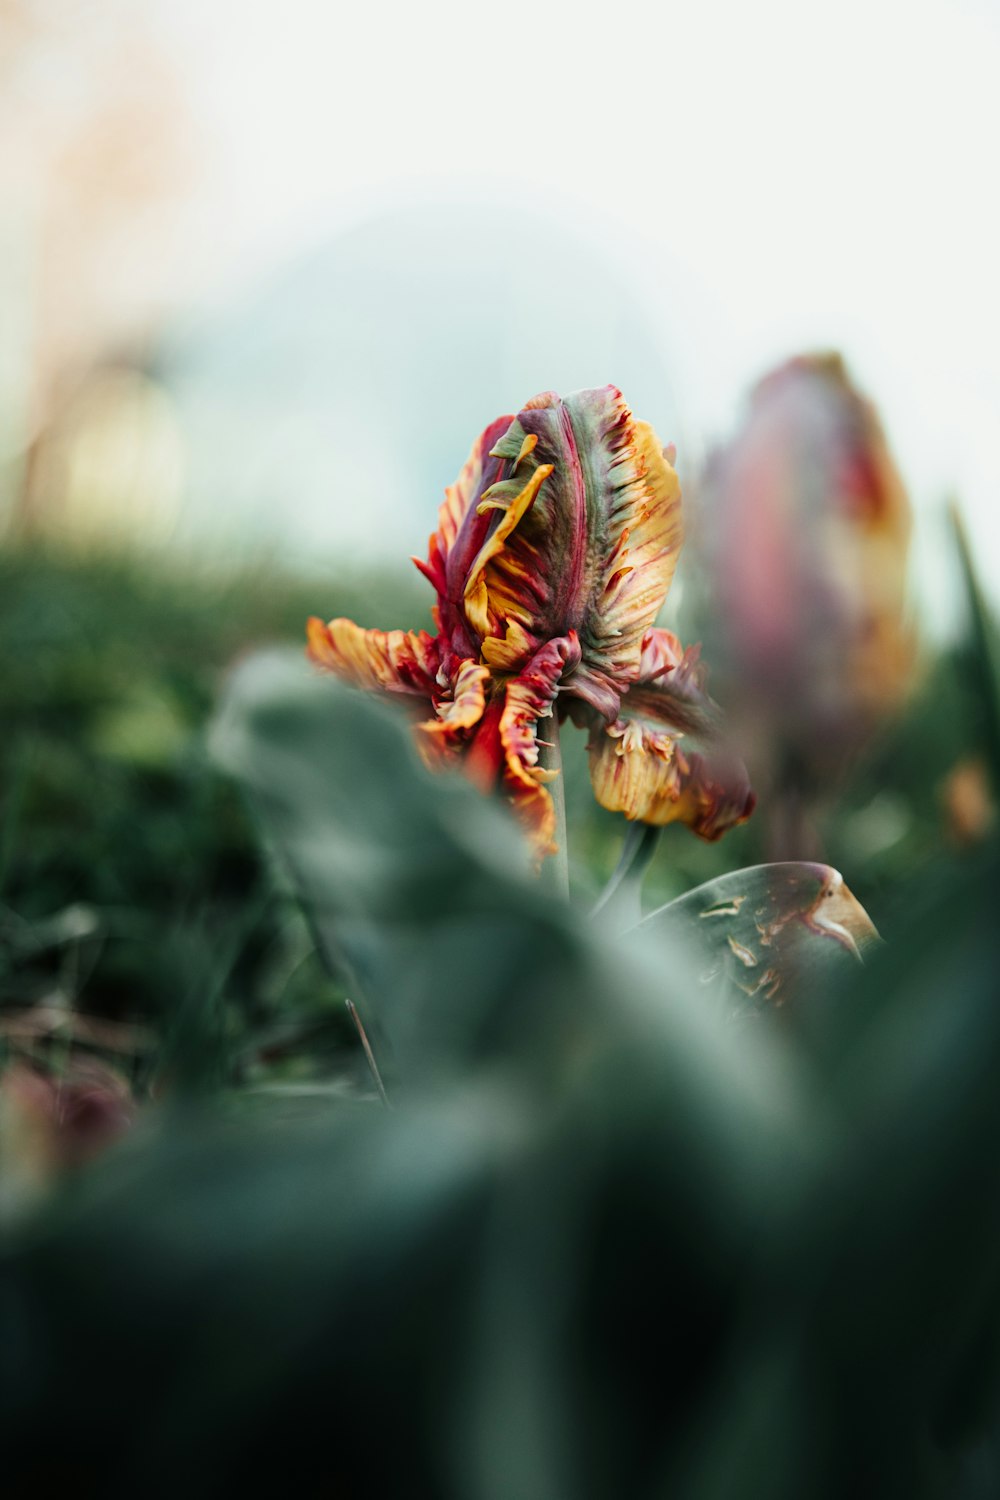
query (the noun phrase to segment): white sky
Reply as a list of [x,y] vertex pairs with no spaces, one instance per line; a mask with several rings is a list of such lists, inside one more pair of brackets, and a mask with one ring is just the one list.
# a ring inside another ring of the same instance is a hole
[[[996,204],[1000,135],[1000,3],[988,0],[843,0],[819,6],[796,0],[692,0],[685,4],[523,4],[504,8],[446,0],[406,6],[290,0],[158,0],[165,35],[178,50],[207,142],[200,215],[205,286],[248,284],[288,255],[385,207],[446,185],[487,197],[492,183],[520,183],[533,199],[565,208],[649,296],[650,317],[662,326],[689,423],[707,437],[725,430],[748,383],[770,363],[802,347],[839,346],[880,408],[916,501],[927,516],[949,489],[961,493],[993,592],[1000,593],[1000,522],[994,492],[1000,478],[994,435],[1000,403],[1000,210]],[[930,579],[940,536],[925,522],[920,567]],[[672,294],[684,286],[684,307],[667,304],[656,271],[669,262]]]

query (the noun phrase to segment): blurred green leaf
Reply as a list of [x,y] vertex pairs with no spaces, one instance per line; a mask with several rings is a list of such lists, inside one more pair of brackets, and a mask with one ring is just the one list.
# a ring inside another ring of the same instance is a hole
[[1000,789],[1000,664],[997,653],[996,629],[979,582],[962,516],[957,504],[952,504],[950,514],[968,605],[971,642],[971,658],[974,688],[987,752],[993,769],[994,786]]
[[634,925],[641,917],[642,884],[655,853],[663,830],[659,827],[637,823],[628,823],[621,852],[616,866],[593,908],[593,915],[603,914],[603,920],[623,929]]
[[358,1005],[383,1073],[386,1040],[405,1072],[434,1060],[451,1066],[486,1042],[487,1033],[514,1031],[534,989],[532,972],[545,964],[553,947],[568,946],[564,905],[541,890],[529,870],[529,850],[506,810],[483,797],[462,776],[432,775],[419,762],[404,722],[384,706],[317,674],[300,661],[273,655],[247,661],[235,676],[214,728],[211,742],[218,760],[246,784],[304,902],[322,950]]
[[[217,752],[248,789],[343,982],[326,980],[286,887],[255,849],[238,794],[190,748],[141,768],[95,745],[92,728],[148,666],[195,730],[211,697],[212,676],[267,603],[253,597],[219,621],[195,592],[171,614],[158,597],[52,571],[46,591],[0,590],[0,676],[32,741],[2,920],[47,944],[16,948],[8,1027],[35,1044],[64,1029],[82,1046],[124,1044],[162,1068],[162,1040],[91,1029],[29,1001],[47,993],[80,943],[67,908],[97,912],[106,941],[89,985],[114,1013],[166,1016],[189,1091],[149,1105],[133,1138],[62,1187],[0,1246],[0,1400],[7,1415],[5,1478],[14,1495],[65,1482],[88,1494],[245,1494],[302,1469],[335,1493],[491,1500],[680,1495],[693,1500],[835,1500],[857,1492],[915,1500],[984,1500],[1000,1492],[1000,1013],[996,1001],[996,848],[990,843],[943,859],[927,786],[965,718],[950,660],[925,699],[868,772],[859,807],[886,789],[904,798],[920,840],[893,847],[874,878],[879,919],[892,898],[891,939],[859,964],[817,906],[831,873],[814,865],[790,887],[751,869],[715,879],[728,850],[664,836],[658,873],[665,895],[706,876],[710,882],[620,938],[540,891],[510,818],[463,781],[423,771],[403,718],[288,662],[248,662],[233,681],[216,733]],[[824,1029],[778,1025],[762,988],[754,1026],[732,1027],[697,979],[722,952],[730,979],[754,975],[727,938],[762,957],[769,910],[792,1013],[830,999]],[[342,1083],[345,990],[393,1043],[392,1112],[358,1102],[357,1069]],[[599,813],[581,841],[595,870],[621,832]],[[746,916],[747,880],[760,882],[752,932]],[[0,743],[0,765],[13,767],[15,739]],[[134,609],[134,638],[113,620]]]

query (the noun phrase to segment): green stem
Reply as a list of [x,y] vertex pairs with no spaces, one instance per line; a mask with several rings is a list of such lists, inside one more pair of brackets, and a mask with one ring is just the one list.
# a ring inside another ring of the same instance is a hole
[[547,785],[556,813],[556,826],[554,840],[557,846],[557,852],[546,860],[542,869],[542,874],[550,889],[564,899],[569,900],[569,874],[564,781],[558,719],[554,713],[551,719],[544,722],[543,735],[545,743],[540,744],[538,764],[545,769],[558,772],[558,776]]
[[625,929],[641,920],[641,889],[644,878],[657,847],[662,828],[633,822],[627,830],[619,862],[592,910],[592,916],[611,908],[617,922]]

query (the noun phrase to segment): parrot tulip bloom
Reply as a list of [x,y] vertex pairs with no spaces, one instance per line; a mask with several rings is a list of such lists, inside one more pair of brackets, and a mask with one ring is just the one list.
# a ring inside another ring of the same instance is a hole
[[713,736],[715,718],[694,653],[684,653],[673,636],[652,627],[673,576],[682,539],[680,489],[675,471],[651,427],[634,419],[618,390],[611,386],[561,398],[549,392],[535,398],[515,417],[501,417],[482,433],[456,483],[447,490],[425,561],[414,560],[436,590],[436,634],[362,630],[348,620],[309,621],[309,653],[318,665],[361,687],[411,696],[431,712],[417,727],[425,754],[430,760],[458,760],[482,788],[504,790],[544,854],[554,851],[555,810],[546,785],[555,773],[539,764],[544,719],[568,714],[591,731],[591,773],[598,801],[628,816],[660,824],[678,818],[709,839],[748,816],[754,801],[741,765],[682,749],[678,735]]
[[910,513],[903,483],[888,448],[875,408],[855,389],[839,356],[828,354],[793,358],[761,380],[753,391],[744,423],[728,445],[714,455],[705,481],[706,571],[713,584],[713,647],[732,682],[731,703],[759,742],[769,735],[774,745],[758,744],[758,762],[775,759],[777,777],[786,777],[788,764],[799,766],[816,786],[826,785],[904,697],[910,678],[914,647],[905,609]]
[[729,441],[712,454],[701,486],[700,577],[706,586],[705,631],[738,738],[751,755],[767,810],[766,846],[770,860],[824,858],[820,814],[832,790],[904,700],[913,676],[914,638],[906,608],[910,511],[905,489],[873,405],[855,387],[839,354],[820,352],[790,359],[760,380],[751,393],[743,419]]

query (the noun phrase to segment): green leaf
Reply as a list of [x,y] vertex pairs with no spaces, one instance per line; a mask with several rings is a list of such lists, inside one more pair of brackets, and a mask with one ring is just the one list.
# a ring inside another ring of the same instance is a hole
[[[247,787],[291,875],[327,960],[342,978],[360,1014],[391,1103],[399,1103],[398,1088],[417,1089],[442,1076],[467,1078],[481,1065],[513,1066],[548,1098],[586,1054],[621,1045],[633,1029],[648,1046],[650,1025],[704,1029],[706,1047],[712,1023],[699,1005],[700,993],[681,953],[666,973],[659,964],[659,944],[605,942],[603,932],[546,891],[530,871],[527,847],[506,810],[477,791],[462,775],[431,774],[419,763],[403,714],[312,672],[303,663],[271,654],[247,662],[233,680],[212,736],[215,754]],[[722,1071],[747,1070],[744,1052],[728,1059]]]
[[459,775],[431,774],[419,761],[403,714],[274,653],[245,663],[234,679],[212,734],[214,754],[247,787],[298,891],[329,965],[342,977],[360,1013],[391,1098],[393,1069],[387,1048],[410,1083],[432,1066],[449,1066],[518,1033],[522,1012],[536,1002],[535,978],[558,965],[572,940],[565,930],[572,914],[531,875],[528,848],[510,814]]
[[695,958],[701,983],[734,1002],[739,1011],[778,1006],[795,999],[815,978],[825,978],[833,966],[860,959],[879,938],[874,925],[835,869],[818,863],[790,862],[747,867],[702,885],[647,916],[635,930],[683,943]]
[[990,759],[995,786],[1000,786],[1000,669],[997,658],[996,629],[980,585],[963,519],[956,503],[949,510],[968,605],[972,662],[973,689],[980,702],[982,718],[982,736]]

